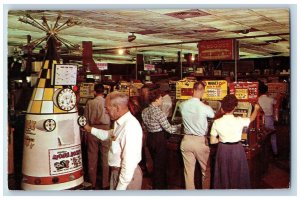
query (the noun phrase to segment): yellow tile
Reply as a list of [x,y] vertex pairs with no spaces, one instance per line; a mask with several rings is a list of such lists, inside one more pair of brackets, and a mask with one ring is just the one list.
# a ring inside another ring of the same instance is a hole
[[31,112],[34,113],[40,113],[41,109],[42,101],[33,101],[32,103]]
[[45,88],[43,98],[43,100],[50,100],[51,102],[53,95],[53,90],[55,89],[51,88]]
[[38,89],[34,88],[31,98],[31,100],[33,100],[36,94],[36,90]]
[[42,78],[41,77],[38,84],[38,88],[45,88],[45,85],[46,79]]
[[51,70],[49,69],[47,70],[47,74],[46,78],[49,79],[51,78]]
[[66,113],[67,111],[62,110],[57,107],[54,105],[54,113]]
[[43,68],[44,69],[48,69],[49,67],[49,60],[45,60],[45,62]]

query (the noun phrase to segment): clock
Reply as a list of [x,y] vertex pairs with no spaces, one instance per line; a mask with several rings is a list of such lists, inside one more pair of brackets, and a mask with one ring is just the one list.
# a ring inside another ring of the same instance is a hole
[[55,93],[53,97],[54,98],[53,100],[56,106],[60,108],[61,110],[68,111],[72,110],[75,107],[76,103],[76,94],[72,91],[74,90],[67,88],[63,88],[65,89],[58,89]]
[[44,128],[47,132],[52,132],[56,127],[56,122],[52,119],[48,119],[46,120],[45,120],[43,124]]
[[84,126],[87,124],[87,120],[85,116],[79,116],[77,121],[79,126],[83,127]]

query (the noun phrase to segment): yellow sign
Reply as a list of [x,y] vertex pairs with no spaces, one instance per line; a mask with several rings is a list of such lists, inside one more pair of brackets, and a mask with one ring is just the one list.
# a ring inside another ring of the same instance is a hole
[[237,89],[236,88],[235,93],[236,98],[240,100],[241,99],[248,99],[248,89]]
[[227,85],[227,81],[225,80],[206,80],[208,81],[204,81],[206,85],[205,87],[205,91],[203,97],[203,99],[208,100],[222,100],[227,94],[227,89],[228,89]]
[[197,81],[191,80],[184,79],[184,80],[177,81],[176,84],[176,99],[184,100],[189,99],[192,97],[193,93],[193,89],[194,83]]
[[80,88],[80,95],[81,99],[82,97],[87,98],[94,98],[94,83],[81,83]]

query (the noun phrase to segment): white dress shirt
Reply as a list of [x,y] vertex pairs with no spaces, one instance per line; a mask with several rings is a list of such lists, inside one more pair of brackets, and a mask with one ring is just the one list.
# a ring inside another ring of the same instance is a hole
[[264,94],[259,97],[258,102],[264,112],[265,115],[268,116],[272,116],[273,114],[273,106],[276,102],[273,98],[268,96]]
[[120,175],[118,184],[116,190],[125,190],[132,179],[135,170],[137,166],[141,159],[142,139],[142,129],[140,124],[136,118],[129,112],[128,112],[114,122],[114,128],[112,132],[94,128],[90,132],[98,138],[102,140],[112,139],[112,144],[109,151],[108,156],[108,162],[109,166],[121,167]]
[[243,127],[248,127],[250,123],[250,118],[234,117],[234,115],[224,115],[220,118],[215,120],[212,126],[211,130],[210,135],[213,136],[217,137],[219,134],[219,138],[220,142],[229,142],[231,143],[240,141],[241,139]]
[[208,125],[207,118],[212,118],[216,115],[215,114],[212,108],[209,106],[200,101],[200,99],[194,97],[181,103],[179,106],[180,111],[182,116],[184,128],[184,133],[186,134],[190,134],[194,135],[203,136],[207,134]]

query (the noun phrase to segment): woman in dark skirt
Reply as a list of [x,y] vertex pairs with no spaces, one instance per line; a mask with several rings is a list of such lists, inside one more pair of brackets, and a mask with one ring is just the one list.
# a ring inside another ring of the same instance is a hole
[[248,165],[244,148],[240,142],[242,134],[243,127],[248,126],[251,122],[255,120],[257,113],[260,108],[258,104],[255,104],[254,112],[251,114],[250,118],[234,117],[233,112],[237,105],[238,101],[235,95],[229,94],[222,99],[222,105],[221,107],[224,114],[221,118],[215,120],[212,126],[210,136],[211,134],[211,145],[219,142],[216,156],[214,176],[214,183],[213,185],[214,189],[244,189],[251,188],[250,181]]

